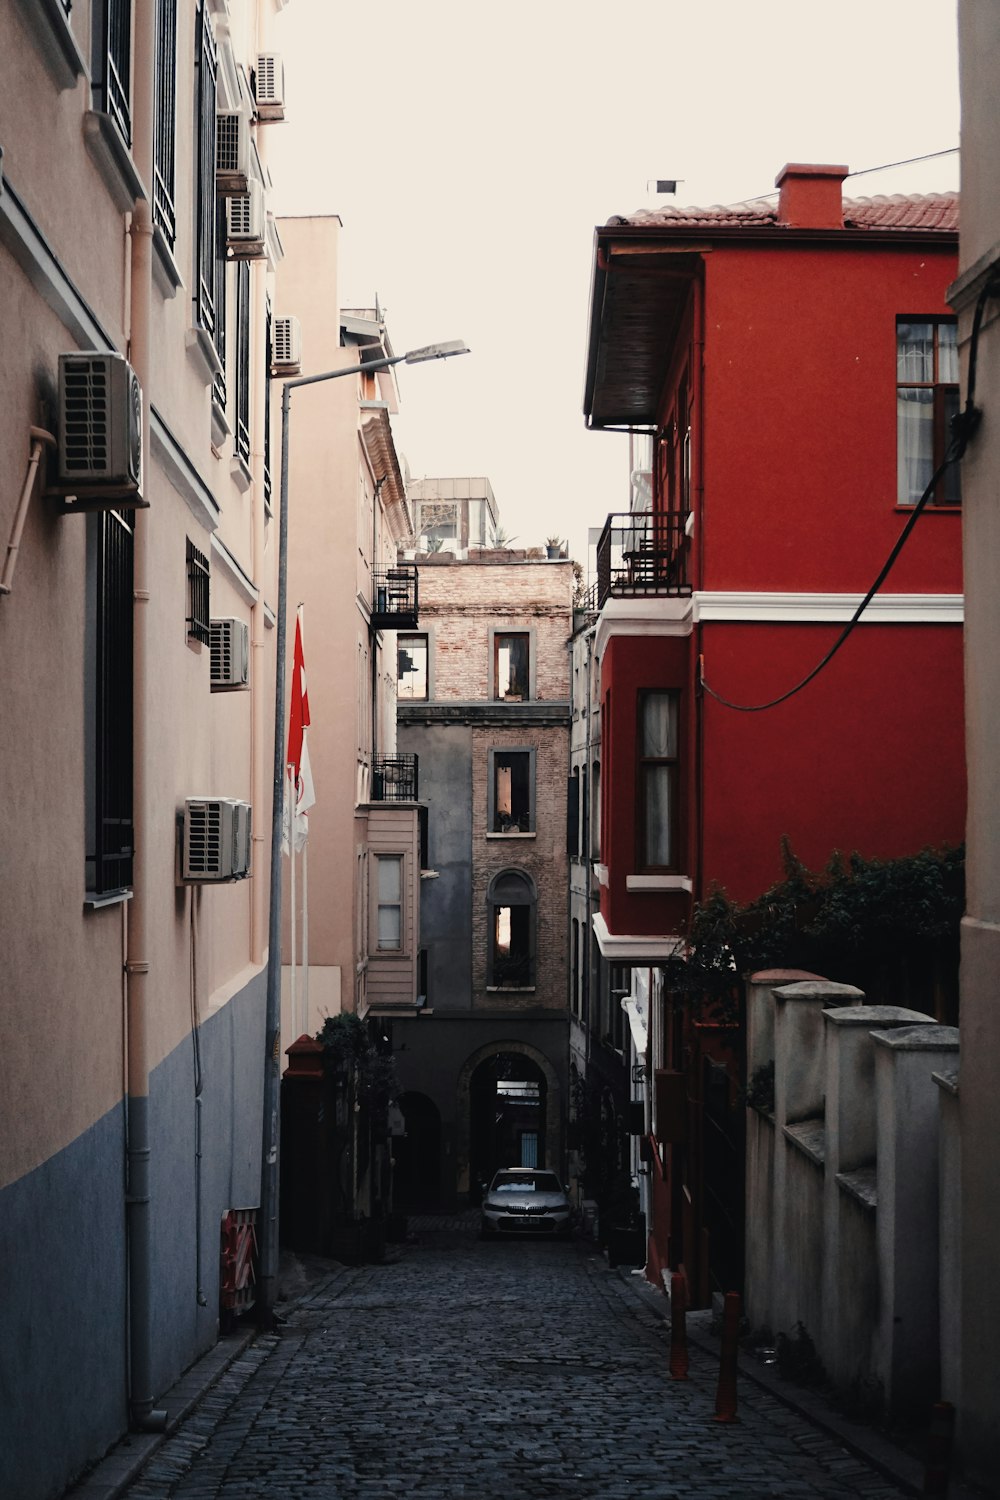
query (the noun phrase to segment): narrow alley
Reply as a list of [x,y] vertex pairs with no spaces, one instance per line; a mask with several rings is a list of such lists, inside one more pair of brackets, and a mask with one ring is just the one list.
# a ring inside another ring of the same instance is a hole
[[[718,1363],[708,1348],[692,1346],[689,1380],[671,1382],[662,1301],[637,1275],[611,1268],[588,1243],[479,1242],[472,1215],[458,1219],[417,1219],[417,1233],[390,1264],[347,1268],[333,1264],[286,1306],[281,1332],[249,1342],[124,1491],[130,1500],[278,1497],[285,1500],[371,1500],[404,1495],[412,1500],[534,1500],[571,1495],[576,1500],[751,1500],[854,1496],[872,1500],[907,1493],[752,1381],[740,1379],[738,1421],[722,1425],[713,1419]],[[74,1496],[100,1494],[99,1471]]]

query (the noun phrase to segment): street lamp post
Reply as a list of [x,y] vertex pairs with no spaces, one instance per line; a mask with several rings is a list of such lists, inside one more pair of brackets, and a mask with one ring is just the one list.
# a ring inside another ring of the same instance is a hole
[[402,363],[413,364],[444,359],[469,352],[462,341],[449,341],[312,375],[295,377],[282,383],[282,417],[278,567],[273,785],[264,1071],[261,1203],[259,1231],[259,1270],[256,1308],[259,1322],[268,1327],[273,1326],[277,1286],[279,1153],[281,922],[282,892],[281,839],[285,770],[284,717],[287,589],[288,498],[290,397],[294,388],[358,374],[378,371]]

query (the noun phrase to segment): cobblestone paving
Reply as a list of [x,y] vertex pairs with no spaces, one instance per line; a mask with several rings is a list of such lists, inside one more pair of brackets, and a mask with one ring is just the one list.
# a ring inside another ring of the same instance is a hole
[[739,1393],[739,1422],[721,1425],[713,1420],[717,1365],[693,1348],[688,1382],[668,1379],[666,1329],[647,1302],[588,1246],[529,1242],[479,1243],[465,1219],[413,1221],[418,1236],[391,1265],[338,1269],[293,1308],[279,1335],[261,1336],[238,1357],[176,1433],[163,1444],[127,1492],[129,1500],[253,1500],[258,1497],[292,1500],[570,1500],[809,1500],[813,1497],[893,1497],[904,1493],[764,1392],[743,1381]]

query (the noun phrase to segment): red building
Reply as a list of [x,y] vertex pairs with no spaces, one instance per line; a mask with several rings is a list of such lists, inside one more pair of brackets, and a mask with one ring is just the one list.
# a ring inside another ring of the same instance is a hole
[[965,801],[960,510],[955,468],[941,479],[884,583],[842,649],[801,691],[762,711],[744,712],[783,697],[821,661],[872,586],[945,450],[948,416],[958,407],[957,327],[944,299],[957,265],[957,196],[841,199],[846,167],[785,166],[778,179],[779,198],[710,209],[672,208],[615,219],[596,232],[585,409],[589,427],[631,431],[634,463],[631,509],[608,518],[598,549],[598,654],[601,698],[600,909],[593,922],[603,957],[630,970],[660,1088],[648,1088],[650,1267],[685,1265],[699,1299],[736,1270],[720,1245],[730,1232],[725,1211],[709,1212],[701,1142],[669,1140],[687,1129],[670,1100],[670,1073],[687,1072],[683,1090],[738,1115],[734,1093],[720,1104],[719,1047],[693,1046],[689,1029],[671,1025],[657,967],[685,941],[692,905],[717,885],[738,901],[752,900],[782,876],[781,837],[807,866],[822,869],[835,849],[888,858],[963,839]]

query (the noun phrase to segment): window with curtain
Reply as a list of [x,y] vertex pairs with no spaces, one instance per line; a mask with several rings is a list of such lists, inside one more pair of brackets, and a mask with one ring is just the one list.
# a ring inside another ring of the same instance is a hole
[[[902,319],[897,319],[897,504],[916,505],[944,456],[950,437],[951,418],[958,412],[960,399],[956,319]],[[959,465],[952,465],[940,479],[930,500],[937,504],[958,504],[960,500]]]
[[644,871],[676,869],[676,850],[679,694],[675,691],[649,691],[639,694],[639,763],[638,767],[639,797],[639,868]]

